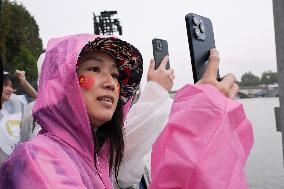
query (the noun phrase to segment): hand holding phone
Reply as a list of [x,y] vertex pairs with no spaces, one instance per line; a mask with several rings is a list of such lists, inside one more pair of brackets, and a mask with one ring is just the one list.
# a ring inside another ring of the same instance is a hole
[[234,74],[230,73],[226,74],[222,79],[221,81],[217,81],[218,73],[218,69],[220,60],[218,51],[215,49],[211,49],[207,67],[205,72],[202,78],[196,83],[201,84],[209,84],[215,87],[222,93],[229,98],[234,99],[235,99],[238,93],[239,88],[238,84],[234,83],[236,82],[236,78]]
[[[160,65],[163,59],[166,55],[169,55],[168,50],[168,44],[166,40],[154,38],[152,41],[153,50],[153,54],[155,62],[155,69],[157,69]],[[170,69],[170,65],[168,60],[166,67],[166,69]]]
[[[154,60],[151,60],[151,63],[148,71],[147,78],[148,81],[153,81],[157,83],[165,89],[165,90],[170,91],[173,85],[173,81],[175,77],[174,74],[174,70],[170,68],[169,59],[165,56],[169,55],[168,50],[168,44],[166,40],[154,38],[152,41],[153,51]],[[160,68],[159,69],[159,70],[156,69]]]
[[[194,83],[195,83],[201,79],[203,75],[206,70],[208,58],[210,53],[210,49],[215,48],[215,43],[212,23],[210,19],[193,13],[188,13],[185,17],[187,31],[189,47],[190,51],[191,60]],[[217,80],[220,80],[219,71],[217,73]]]

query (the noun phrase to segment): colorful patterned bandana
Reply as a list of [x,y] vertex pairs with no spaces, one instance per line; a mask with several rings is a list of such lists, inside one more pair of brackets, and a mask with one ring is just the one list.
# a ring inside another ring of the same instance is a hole
[[111,37],[101,38],[99,37],[85,45],[80,53],[79,58],[83,56],[86,53],[90,51],[101,51],[106,53],[110,55],[114,60],[117,65],[119,71],[120,93],[120,98],[124,104],[134,95],[139,86],[143,72],[143,61],[142,56],[138,49],[137,49],[132,45],[124,41],[117,38]]

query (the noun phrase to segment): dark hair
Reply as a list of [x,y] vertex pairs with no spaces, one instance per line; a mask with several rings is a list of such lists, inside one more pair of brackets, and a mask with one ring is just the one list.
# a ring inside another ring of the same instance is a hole
[[9,74],[3,74],[3,86],[6,86],[10,80],[12,82],[13,81],[13,77]]
[[96,141],[95,148],[95,163],[96,161],[96,157],[99,152],[103,146],[104,144],[108,143],[109,145],[109,173],[111,174],[113,169],[114,170],[116,182],[118,182],[117,179],[119,169],[121,161],[122,161],[124,150],[124,140],[123,119],[123,104],[121,99],[119,98],[117,106],[111,120],[107,122],[102,125],[95,131],[93,131],[93,136],[95,143]]

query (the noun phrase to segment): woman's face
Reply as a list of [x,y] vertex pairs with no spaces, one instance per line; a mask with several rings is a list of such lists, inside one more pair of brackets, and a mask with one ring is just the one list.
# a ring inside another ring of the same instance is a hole
[[2,95],[1,100],[3,102],[10,100],[13,90],[13,85],[11,80],[8,80],[4,82],[3,87]]
[[111,119],[116,108],[119,97],[119,92],[120,88],[118,80],[119,72],[115,63],[112,57],[105,53],[101,52],[93,52],[84,55],[80,60],[78,64],[77,74],[81,88],[87,111],[92,126],[96,127],[100,126]]

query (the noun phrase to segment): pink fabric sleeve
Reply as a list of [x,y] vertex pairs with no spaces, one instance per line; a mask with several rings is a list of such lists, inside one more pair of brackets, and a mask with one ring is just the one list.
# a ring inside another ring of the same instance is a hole
[[248,187],[244,172],[244,165],[253,144],[253,133],[251,123],[246,117],[244,110],[241,104],[235,101],[228,99],[211,85],[185,85],[176,95],[168,123],[166,127],[158,138],[152,149],[151,174],[152,182],[149,188],[158,189],[163,188],[218,189],[247,189]]

